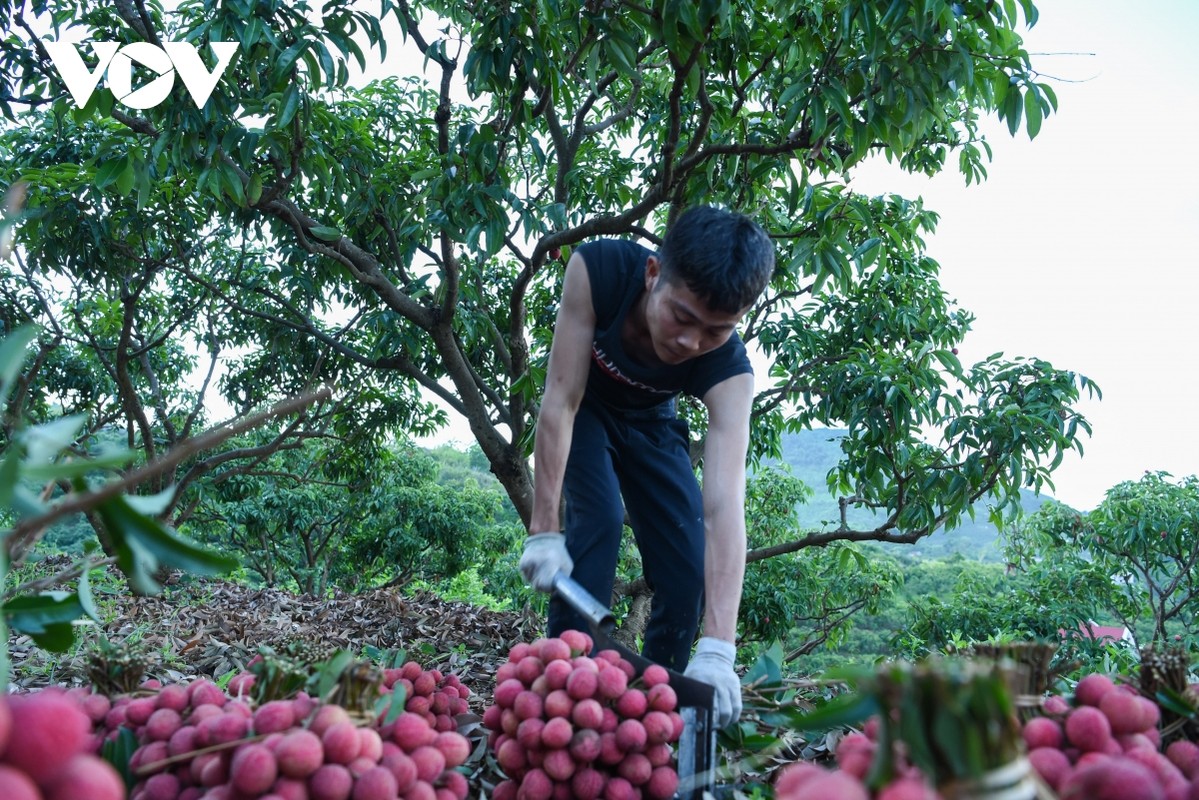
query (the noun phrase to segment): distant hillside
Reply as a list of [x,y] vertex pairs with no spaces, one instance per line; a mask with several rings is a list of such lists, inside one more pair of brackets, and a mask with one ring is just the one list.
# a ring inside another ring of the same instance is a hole
[[[838,501],[827,491],[827,476],[842,457],[839,441],[845,434],[845,430],[823,429],[783,435],[783,462],[789,465],[794,475],[815,492],[813,499],[798,510],[801,526],[809,530],[829,530],[839,525]],[[967,519],[950,533],[941,529],[904,552],[930,558],[942,557],[955,553],[985,561],[998,561],[1002,558],[997,528],[989,522],[986,503],[976,506],[975,521]],[[869,528],[875,515],[865,509],[853,509],[849,515],[850,524],[859,528]],[[1049,497],[1025,491],[1022,506],[1025,514],[1032,514]]]

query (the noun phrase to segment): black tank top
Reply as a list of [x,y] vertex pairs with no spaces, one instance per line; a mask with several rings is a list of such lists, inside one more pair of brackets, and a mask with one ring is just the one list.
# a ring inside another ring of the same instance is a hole
[[631,308],[645,289],[645,262],[654,252],[629,240],[599,239],[580,246],[577,251],[586,263],[596,319],[596,328],[592,351],[592,360],[586,393],[615,408],[643,409],[664,403],[683,393],[700,398],[715,385],[735,375],[753,372],[743,343],[735,331],[720,348],[679,364],[648,366],[633,360],[625,351],[621,341],[623,325]]

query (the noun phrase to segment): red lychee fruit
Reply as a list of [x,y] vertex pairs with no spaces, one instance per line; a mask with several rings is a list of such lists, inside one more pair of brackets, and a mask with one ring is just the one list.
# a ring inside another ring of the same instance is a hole
[[573,670],[570,661],[561,659],[552,661],[545,665],[543,676],[546,682],[546,686],[550,691],[559,690],[564,690],[568,679]]
[[584,667],[576,666],[568,677],[566,685],[566,691],[573,699],[580,700],[594,697],[598,686],[598,671]]
[[[182,714],[189,707],[189,697],[188,686],[181,684],[168,684],[161,689],[155,699],[156,708],[169,708]],[[101,697],[104,695],[92,695]]]
[[[591,636],[584,632],[576,630],[566,630],[559,637],[570,646],[572,652],[572,656],[583,655],[588,655],[592,649],[593,643]],[[556,258],[558,256],[550,256]]]
[[275,754],[279,771],[282,775],[293,778],[306,778],[314,773],[324,762],[324,752],[320,738],[308,729],[298,729],[285,734],[275,747]]
[[778,800],[830,800],[834,797],[838,800],[869,800],[869,794],[861,781],[844,772],[832,771],[811,777],[798,786],[792,794]]
[[361,745],[356,726],[352,722],[345,721],[335,723],[326,729],[321,737],[321,742],[325,755],[325,760],[330,763],[348,764],[358,757]]
[[645,713],[648,707],[648,702],[645,693],[637,689],[630,688],[616,700],[616,712],[627,719],[640,719]]
[[528,764],[526,748],[515,739],[508,739],[500,743],[496,751],[496,760],[503,772],[510,777],[518,779],[523,776]]
[[6,764],[0,764],[0,796],[10,800],[43,800],[41,793],[36,784],[24,771],[15,768]]
[[434,740],[437,734],[430,727],[427,721],[421,716],[408,712],[403,712],[396,718],[392,733],[392,740],[403,749],[406,753],[410,753],[418,747],[429,744]]
[[922,777],[912,776],[906,776],[898,778],[880,790],[877,795],[876,800],[939,800],[940,796]]
[[44,784],[74,756],[83,750],[91,733],[91,722],[75,700],[58,690],[46,689],[30,694],[7,696],[12,730],[5,753],[5,762],[31,776],[36,783]]
[[555,660],[568,660],[572,658],[570,645],[559,637],[544,638],[534,645],[536,653],[543,663],[547,664]]
[[584,767],[576,770],[571,780],[571,790],[575,800],[595,800],[602,794],[606,780],[604,774],[591,767]]
[[241,747],[235,752],[230,763],[229,776],[231,785],[243,794],[254,795],[265,793],[274,783],[278,775],[277,759],[267,748],[259,744],[249,744]]
[[617,745],[626,752],[638,752],[643,751],[647,743],[647,733],[644,725],[636,719],[626,719],[619,724],[615,733]]
[[288,730],[296,724],[294,704],[289,700],[274,700],[263,704],[255,710],[252,719],[252,726],[255,734],[266,734]]
[[[123,779],[113,766],[97,756],[79,753],[72,756],[44,785],[45,790],[43,794],[45,800],[79,800],[83,798],[90,800],[123,800],[126,796],[126,789]],[[4,793],[0,793],[6,800],[12,796]]]
[[414,750],[410,755],[416,767],[418,780],[432,783],[446,768],[446,759],[440,750],[430,745],[425,745]]
[[1047,714],[1055,716],[1063,716],[1069,712],[1071,708],[1070,704],[1060,695],[1049,695],[1042,703],[1042,710]]
[[602,751],[601,736],[596,730],[589,728],[583,728],[573,735],[568,747],[571,755],[575,760],[581,763],[589,763],[598,759]]
[[571,720],[577,728],[588,728],[599,730],[602,726],[604,717],[603,710],[598,701],[592,698],[588,698],[578,701],[571,713]]
[[643,753],[628,753],[618,767],[619,776],[626,779],[634,786],[641,786],[648,783],[654,769],[648,759]]
[[1152,771],[1139,763],[1123,758],[1106,758],[1090,764],[1078,767],[1062,781],[1060,793],[1061,800],[1123,800],[1136,797],[1140,800],[1164,800],[1165,796],[1159,783]]
[[146,739],[150,741],[168,741],[182,725],[182,718],[178,712],[170,708],[158,708],[151,714],[146,723],[143,732]]
[[559,749],[546,752],[541,768],[554,782],[568,782],[574,774],[576,763],[568,749]]
[[1097,706],[1109,720],[1112,734],[1116,735],[1133,733],[1144,729],[1143,711],[1138,696],[1125,691],[1116,690],[1104,693]]
[[201,678],[190,683],[187,688],[189,703],[194,710],[198,706],[209,704],[222,708],[227,701],[225,693],[208,679]]
[[1022,733],[1026,745],[1029,750],[1044,747],[1060,748],[1063,738],[1063,732],[1059,723],[1047,717],[1034,717],[1024,724]]
[[669,683],[669,674],[665,667],[656,664],[652,664],[646,668],[641,677],[642,681],[647,688],[651,688],[657,685]]
[[524,684],[517,678],[511,678],[497,684],[494,694],[494,703],[502,708],[511,708],[519,695],[526,690]]
[[1115,688],[1112,679],[1103,673],[1090,673],[1079,680],[1075,688],[1075,704],[1097,707],[1102,697],[1108,692]]
[[446,764],[446,769],[453,769],[465,763],[471,752],[470,742],[461,734],[455,731],[440,732],[435,736],[432,745],[442,753]]
[[518,800],[550,800],[553,794],[553,782],[542,769],[532,769],[521,780],[517,794]]
[[354,778],[345,766],[338,764],[324,764],[308,779],[308,786],[311,800],[345,800],[350,797],[353,788]]
[[618,776],[610,778],[605,786],[603,797],[607,800],[636,800],[639,796],[636,788],[626,779]]
[[575,731],[569,720],[564,717],[556,717],[547,721],[542,731],[541,739],[544,746],[551,749],[558,749],[567,747]]
[[524,690],[517,695],[512,704],[512,709],[519,720],[541,717],[543,712],[543,700],[541,696],[531,690]]
[[1062,782],[1072,769],[1069,759],[1064,752],[1054,747],[1042,747],[1029,750],[1028,760],[1043,781],[1056,791],[1060,788]]
[[666,712],[674,711],[677,707],[677,695],[674,689],[667,683],[653,685],[647,692],[648,709]]
[[1076,708],[1066,717],[1065,732],[1069,742],[1084,751],[1103,751],[1111,737],[1111,726],[1106,716],[1097,708],[1087,705]]
[[1199,771],[1199,745],[1187,740],[1178,740],[1171,743],[1165,750],[1165,756],[1189,779],[1194,780]]
[[667,800],[675,795],[680,781],[678,774],[673,768],[666,766],[658,766],[652,770],[651,777],[643,789],[643,793],[651,800]]
[[380,766],[375,766],[365,770],[355,781],[352,796],[353,800],[395,800],[398,791],[396,778],[388,768]]

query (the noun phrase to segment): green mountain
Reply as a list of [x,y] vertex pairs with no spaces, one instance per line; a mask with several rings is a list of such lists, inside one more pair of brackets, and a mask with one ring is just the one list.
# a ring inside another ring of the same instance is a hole
[[[813,498],[798,509],[799,522],[805,530],[831,530],[839,524],[838,501],[827,490],[827,474],[836,467],[842,456],[840,441],[847,432],[837,429],[816,429],[793,434],[784,434],[782,444],[783,460],[795,475],[814,491]],[[967,518],[951,532],[940,529],[914,545],[904,545],[904,553],[927,558],[941,558],[956,553],[974,559],[997,562],[1003,560],[998,529],[989,521],[987,503],[976,504],[974,521]],[[849,510],[848,523],[857,530],[873,527],[881,514],[858,508]],[[1021,505],[1025,514],[1031,514],[1050,497],[1025,491]]]

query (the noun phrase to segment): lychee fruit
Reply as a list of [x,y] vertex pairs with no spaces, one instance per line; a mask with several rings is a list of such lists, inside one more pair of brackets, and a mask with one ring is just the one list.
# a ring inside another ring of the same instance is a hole
[[1060,791],[1061,800],[1122,800],[1135,797],[1139,800],[1164,800],[1164,793],[1156,777],[1150,769],[1134,761],[1124,758],[1113,758],[1109,757],[1078,767],[1063,780]]
[[1075,704],[1097,707],[1102,697],[1116,687],[1110,677],[1102,673],[1090,673],[1080,679],[1075,688]]
[[91,722],[75,700],[58,690],[46,689],[30,694],[7,696],[12,728],[18,734],[10,735],[5,754],[5,762],[31,776],[36,783],[43,784],[60,770],[75,755],[83,750],[91,732]]
[[[123,800],[126,796],[126,789],[123,779],[112,765],[100,758],[92,755],[79,753],[74,755],[55,773],[50,781],[45,782],[44,800],[79,800],[83,798],[90,800]],[[12,796],[5,793],[0,793],[7,800]]]
[[306,778],[314,773],[324,762],[324,752],[320,738],[308,729],[298,729],[288,733],[279,741],[274,750],[279,772],[283,775],[293,778]]
[[1067,717],[1065,723],[1065,732],[1069,742],[1084,751],[1103,751],[1111,737],[1111,727],[1107,717],[1097,708],[1087,705],[1076,707]]

